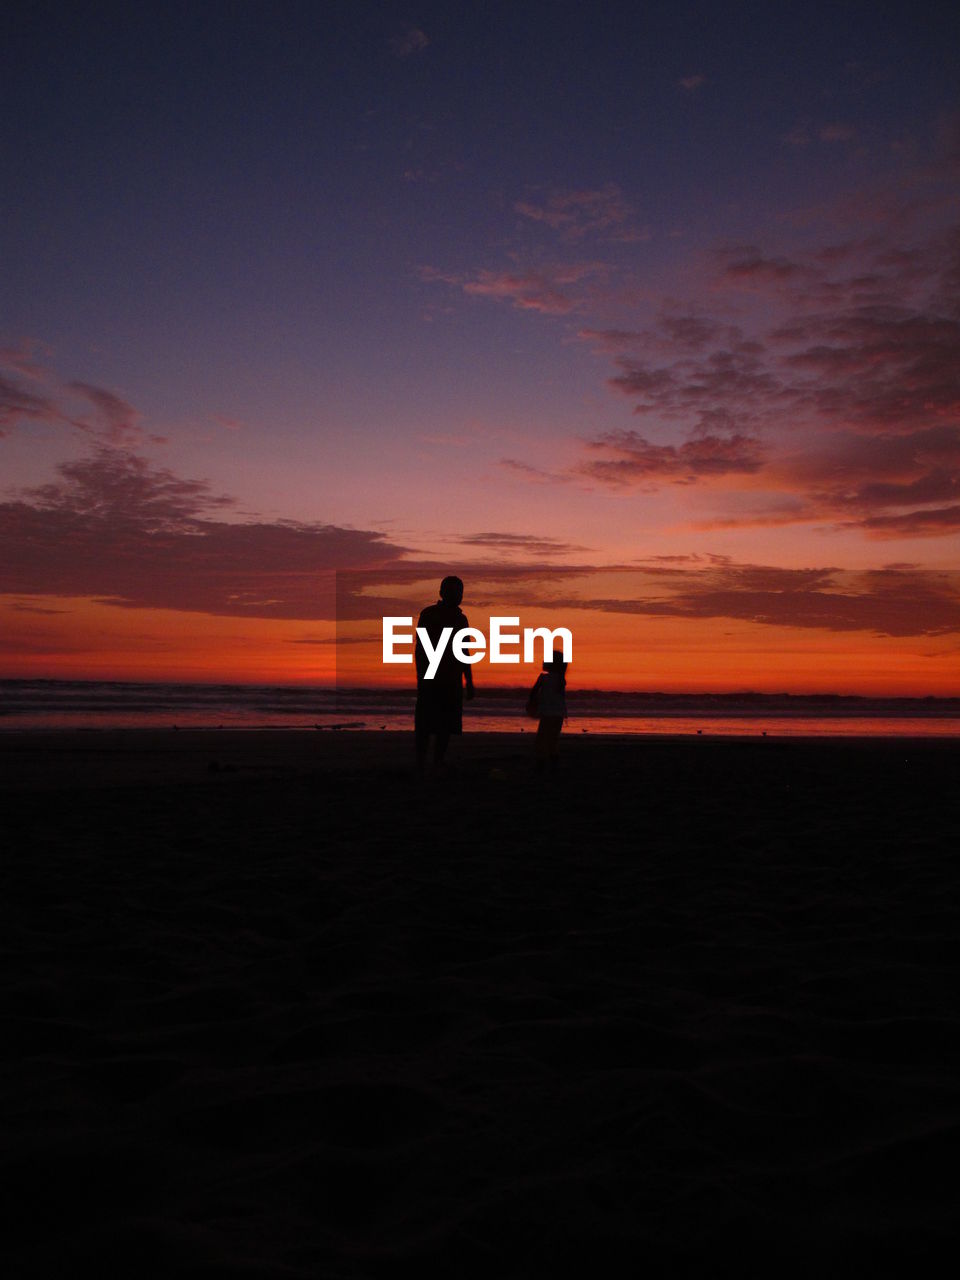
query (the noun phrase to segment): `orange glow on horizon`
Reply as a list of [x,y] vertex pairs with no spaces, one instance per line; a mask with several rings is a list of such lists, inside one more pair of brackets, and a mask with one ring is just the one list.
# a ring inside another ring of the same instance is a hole
[[[124,609],[80,598],[0,599],[0,677],[358,687],[414,687],[413,666],[383,667],[379,620],[342,625],[338,645],[335,623],[239,618],[164,610]],[[846,693],[873,696],[960,696],[960,669],[956,652],[943,637],[891,637],[862,632],[779,626],[739,620],[642,616],[590,610],[528,611],[508,606],[521,616],[521,626],[569,626],[574,636],[574,655],[568,677],[571,688],[655,692],[729,692]],[[493,666],[486,658],[473,668],[478,687],[525,687],[534,680],[540,665]],[[489,615],[471,609],[469,621],[489,635]]]

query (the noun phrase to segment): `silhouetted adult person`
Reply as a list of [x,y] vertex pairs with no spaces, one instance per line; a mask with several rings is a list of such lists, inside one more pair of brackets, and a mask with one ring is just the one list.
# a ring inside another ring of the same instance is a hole
[[[417,675],[417,698],[415,716],[415,733],[418,771],[424,770],[430,737],[434,738],[434,764],[442,765],[451,734],[462,734],[462,709],[464,681],[468,700],[474,696],[471,665],[458,661],[452,650],[452,642],[448,643],[433,678],[426,679],[428,657],[418,637],[415,649],[415,659]],[[470,625],[460,607],[464,589],[462,579],[452,575],[444,578],[440,585],[440,598],[436,604],[426,607],[420,614],[417,625],[425,630],[435,649],[444,627],[451,627],[454,633]]]

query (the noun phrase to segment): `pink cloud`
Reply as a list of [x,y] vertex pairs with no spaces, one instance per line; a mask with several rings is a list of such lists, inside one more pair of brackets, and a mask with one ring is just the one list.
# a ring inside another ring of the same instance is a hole
[[24,338],[15,344],[0,347],[0,367],[11,370],[32,380],[40,380],[44,375],[44,370],[37,357],[38,353],[48,357],[51,353],[50,348],[36,339]]
[[45,395],[26,390],[15,381],[0,375],[0,438],[6,436],[21,421],[53,421],[62,420],[62,415],[53,400]]
[[[736,562],[726,556],[708,553],[655,557],[653,565],[619,566],[566,565],[533,560],[475,564],[465,573],[471,605],[499,612],[517,605],[559,612],[576,609],[626,615],[701,620],[726,618],[766,626],[785,626],[839,633],[865,632],[894,637],[923,637],[960,634],[960,575],[896,566],[885,570],[853,571],[829,567],[787,568]],[[337,575],[338,617],[343,620],[374,619],[389,612],[409,612],[409,585],[437,579],[452,568],[447,564],[408,563],[367,570],[346,571]],[[612,579],[617,583],[617,596],[590,594],[594,581],[609,590]],[[473,584],[482,580],[484,597],[481,601]]]
[[510,555],[539,556],[549,557],[588,552],[590,548],[552,538],[505,532],[485,532],[461,537],[457,540],[462,546]]
[[555,282],[540,272],[529,271],[524,273],[481,271],[475,279],[464,283],[463,289],[468,295],[510,301],[519,309],[536,311],[548,314],[565,314],[573,310],[575,303],[561,291]]
[[518,459],[510,458],[504,458],[500,460],[500,465],[523,479],[532,483],[543,484],[566,483],[571,481],[572,476],[568,473],[550,471]]
[[848,433],[817,441],[805,450],[769,458],[759,478],[767,492],[789,496],[748,515],[718,517],[697,523],[699,529],[773,527],[802,522],[812,522],[861,532],[870,538],[945,536],[956,528],[956,503],[960,496],[960,427],[944,426],[908,434],[870,436]]
[[75,424],[90,429],[110,443],[119,443],[136,435],[138,412],[128,403],[114,393],[96,385],[80,381],[67,383],[68,389],[85,398],[93,407],[96,417],[93,423],[79,419],[75,420]]
[[852,524],[874,538],[939,537],[960,532],[960,504],[947,507],[915,510],[899,514],[870,516]]
[[634,210],[617,184],[609,183],[599,188],[554,192],[541,199],[531,197],[515,203],[514,210],[529,220],[541,223],[573,240],[592,234],[609,234],[615,239],[648,237],[648,232],[630,226]]
[[722,251],[724,256],[728,259],[722,273],[722,280],[737,283],[758,283],[762,285],[807,278],[813,275],[812,269],[804,264],[781,257],[765,257],[754,245],[739,249]]
[[375,532],[316,523],[285,521],[226,522],[220,514],[234,506],[231,498],[216,494],[205,481],[184,479],[124,450],[101,446],[93,456],[59,467],[60,479],[25,493],[18,501],[0,503],[0,535],[5,551],[0,567],[0,592],[23,595],[86,596],[120,607],[163,608],[243,617],[334,618],[333,577],[335,570],[392,563],[402,555],[402,549]]
[[510,302],[515,308],[551,315],[567,314],[582,305],[582,299],[571,295],[584,281],[605,271],[602,263],[560,263],[544,266],[536,269],[499,271],[481,270],[470,277],[459,276],[427,267],[420,270],[421,277],[429,281],[438,281],[460,287],[466,295]]
[[584,608],[618,614],[689,619],[734,619],[766,626],[782,626],[838,632],[865,632],[894,637],[944,636],[960,632],[960,594],[958,576],[919,571],[841,571],[830,568],[795,569],[720,563],[709,568],[637,570],[635,592],[616,598],[583,596],[543,599],[552,608]]
[[[721,248],[713,255],[717,268],[691,303],[669,302],[654,319],[633,320],[629,308],[650,302],[588,279],[614,269],[594,263],[448,275],[424,272],[466,292],[548,315],[588,313],[599,322],[581,329],[578,336],[612,364],[608,384],[651,429],[605,434],[584,441],[581,461],[552,471],[518,458],[502,459],[503,466],[534,483],[598,483],[615,489],[712,482],[721,505],[709,527],[818,523],[871,536],[942,536],[952,531],[960,478],[960,226],[940,179],[916,169],[898,193],[891,185],[782,222],[805,230],[791,247],[751,244]],[[629,215],[619,188],[612,186],[528,197],[514,207],[527,219],[574,238],[590,230],[610,235]],[[833,120],[817,129],[807,124],[803,140],[851,141],[851,126]]]
[[740,435],[726,437],[701,435],[679,445],[657,445],[633,431],[618,431],[588,442],[587,449],[601,457],[584,460],[576,469],[579,474],[613,487],[644,487],[661,483],[690,484],[707,477],[757,472],[763,464],[763,455],[759,440]]
[[[110,444],[131,443],[141,438],[138,410],[114,392],[89,382],[76,380],[62,384],[36,359],[37,353],[48,354],[50,350],[35,339],[24,339],[20,343],[0,349],[0,366],[30,380],[35,385],[28,390],[15,378],[0,374],[0,437],[8,434],[19,422],[34,421],[72,427]],[[93,412],[80,413],[62,403],[64,391],[85,401]]]
[[[718,515],[697,527],[733,528],[819,522],[872,537],[943,536],[955,531],[955,509],[960,487],[960,227],[906,243],[878,234],[813,247],[793,256],[764,253],[757,247],[723,250],[714,313],[668,311],[646,328],[582,329],[579,335],[612,360],[611,388],[631,400],[636,414],[684,435],[655,446],[644,435],[622,436],[620,453],[598,459],[596,453],[610,454],[609,435],[590,442],[578,472],[616,487],[634,484],[644,488],[719,475],[751,477],[743,489],[769,493],[767,509]],[[723,319],[726,298],[742,298],[744,283],[757,300],[755,315],[737,300],[738,324]]]

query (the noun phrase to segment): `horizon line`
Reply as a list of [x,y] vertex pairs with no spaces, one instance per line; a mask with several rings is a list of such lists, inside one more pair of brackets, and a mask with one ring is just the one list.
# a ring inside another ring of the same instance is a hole
[[[416,694],[416,684],[353,685],[345,686],[323,683],[238,680],[223,681],[185,678],[135,679],[116,678],[39,676],[0,676],[0,686],[35,684],[64,685],[113,685],[147,687],[175,686],[201,688],[264,689],[341,694]],[[594,686],[575,686],[570,695],[623,696],[657,698],[745,698],[844,699],[866,701],[919,701],[960,702],[960,693],[856,693],[831,690],[803,691],[732,688],[703,689],[605,688]],[[529,690],[529,682],[515,685],[483,685],[477,694],[511,695]]]

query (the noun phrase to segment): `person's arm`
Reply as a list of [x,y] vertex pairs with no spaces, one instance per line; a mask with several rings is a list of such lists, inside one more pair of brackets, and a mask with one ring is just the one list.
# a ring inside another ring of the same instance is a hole
[[542,677],[538,675],[528,694],[526,707],[527,713],[532,718],[536,718],[539,713],[539,696]]
[[[467,700],[474,699],[475,693],[471,664],[463,663],[463,669],[466,689],[465,696]],[[463,615],[462,627],[466,628],[469,625],[465,615]]]
[[[426,653],[418,635],[417,634],[415,649],[415,662],[418,685],[423,681],[428,665],[428,661]],[[418,618],[417,626],[419,628],[422,624],[423,613]]]

